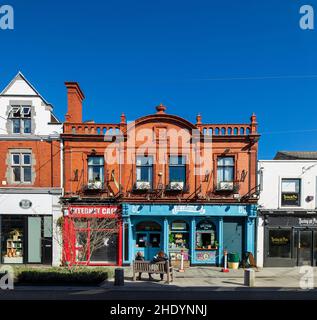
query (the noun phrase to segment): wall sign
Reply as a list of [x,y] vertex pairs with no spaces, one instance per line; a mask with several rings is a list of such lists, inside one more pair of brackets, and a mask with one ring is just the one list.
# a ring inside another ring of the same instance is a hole
[[315,218],[299,218],[298,221],[299,225],[302,226],[308,226],[310,225],[317,226],[317,219]]
[[193,205],[174,205],[172,211],[173,214],[176,214],[180,212],[196,213],[205,214],[206,210],[205,210],[204,206],[200,205],[197,206]]
[[68,208],[69,215],[84,216],[95,216],[95,215],[99,216],[112,215],[116,214],[118,210],[118,206],[72,206]]
[[26,199],[22,199],[19,203],[19,206],[23,209],[28,209],[32,206],[32,202],[31,201]]

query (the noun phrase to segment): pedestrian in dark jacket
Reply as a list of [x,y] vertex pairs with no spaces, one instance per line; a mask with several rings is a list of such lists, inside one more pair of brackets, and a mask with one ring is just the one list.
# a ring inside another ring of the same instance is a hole
[[[138,251],[140,252],[137,252],[135,259],[136,260],[140,261],[144,261],[145,260],[142,254],[142,252]],[[137,280],[141,280],[142,272],[139,272],[139,277],[138,275]],[[149,280],[154,280],[151,274],[149,272],[148,276],[149,274]]]
[[[152,262],[154,263],[161,262],[165,261],[164,262],[169,260],[168,256],[163,252],[165,251],[160,251],[157,253],[158,254],[154,256]],[[161,281],[163,280],[164,276],[164,274],[160,274]],[[168,270],[166,270],[166,265],[165,267],[165,271],[168,272]]]

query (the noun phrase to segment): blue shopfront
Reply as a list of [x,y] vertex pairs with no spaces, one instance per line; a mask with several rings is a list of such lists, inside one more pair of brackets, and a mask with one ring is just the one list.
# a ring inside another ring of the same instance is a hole
[[238,253],[241,259],[244,252],[250,252],[254,254],[255,236],[256,205],[202,205],[190,204],[186,205],[170,204],[134,204],[124,203],[122,207],[123,225],[123,264],[130,264],[139,250],[147,260],[151,260],[158,251],[162,250],[168,254],[174,262],[179,261],[182,253],[186,263],[193,265],[222,265],[223,251],[234,252]]

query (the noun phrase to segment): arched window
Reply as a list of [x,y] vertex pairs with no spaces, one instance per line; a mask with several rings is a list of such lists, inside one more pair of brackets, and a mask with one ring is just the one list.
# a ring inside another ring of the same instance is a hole
[[217,248],[218,244],[217,240],[216,239],[216,230],[215,226],[211,220],[206,219],[199,222],[196,227],[196,250],[212,250]]

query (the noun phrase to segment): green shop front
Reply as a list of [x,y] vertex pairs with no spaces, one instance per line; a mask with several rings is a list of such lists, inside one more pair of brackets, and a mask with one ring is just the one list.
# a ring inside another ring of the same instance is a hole
[[173,265],[178,265],[183,254],[185,265],[223,265],[223,250],[238,253],[241,260],[244,252],[254,252],[256,205],[233,205],[229,204],[219,205],[203,205],[189,204],[184,205],[172,204],[124,203],[122,207],[123,225],[123,264],[130,265],[137,253],[141,252],[145,259],[150,262],[155,254],[162,250],[169,255]]

